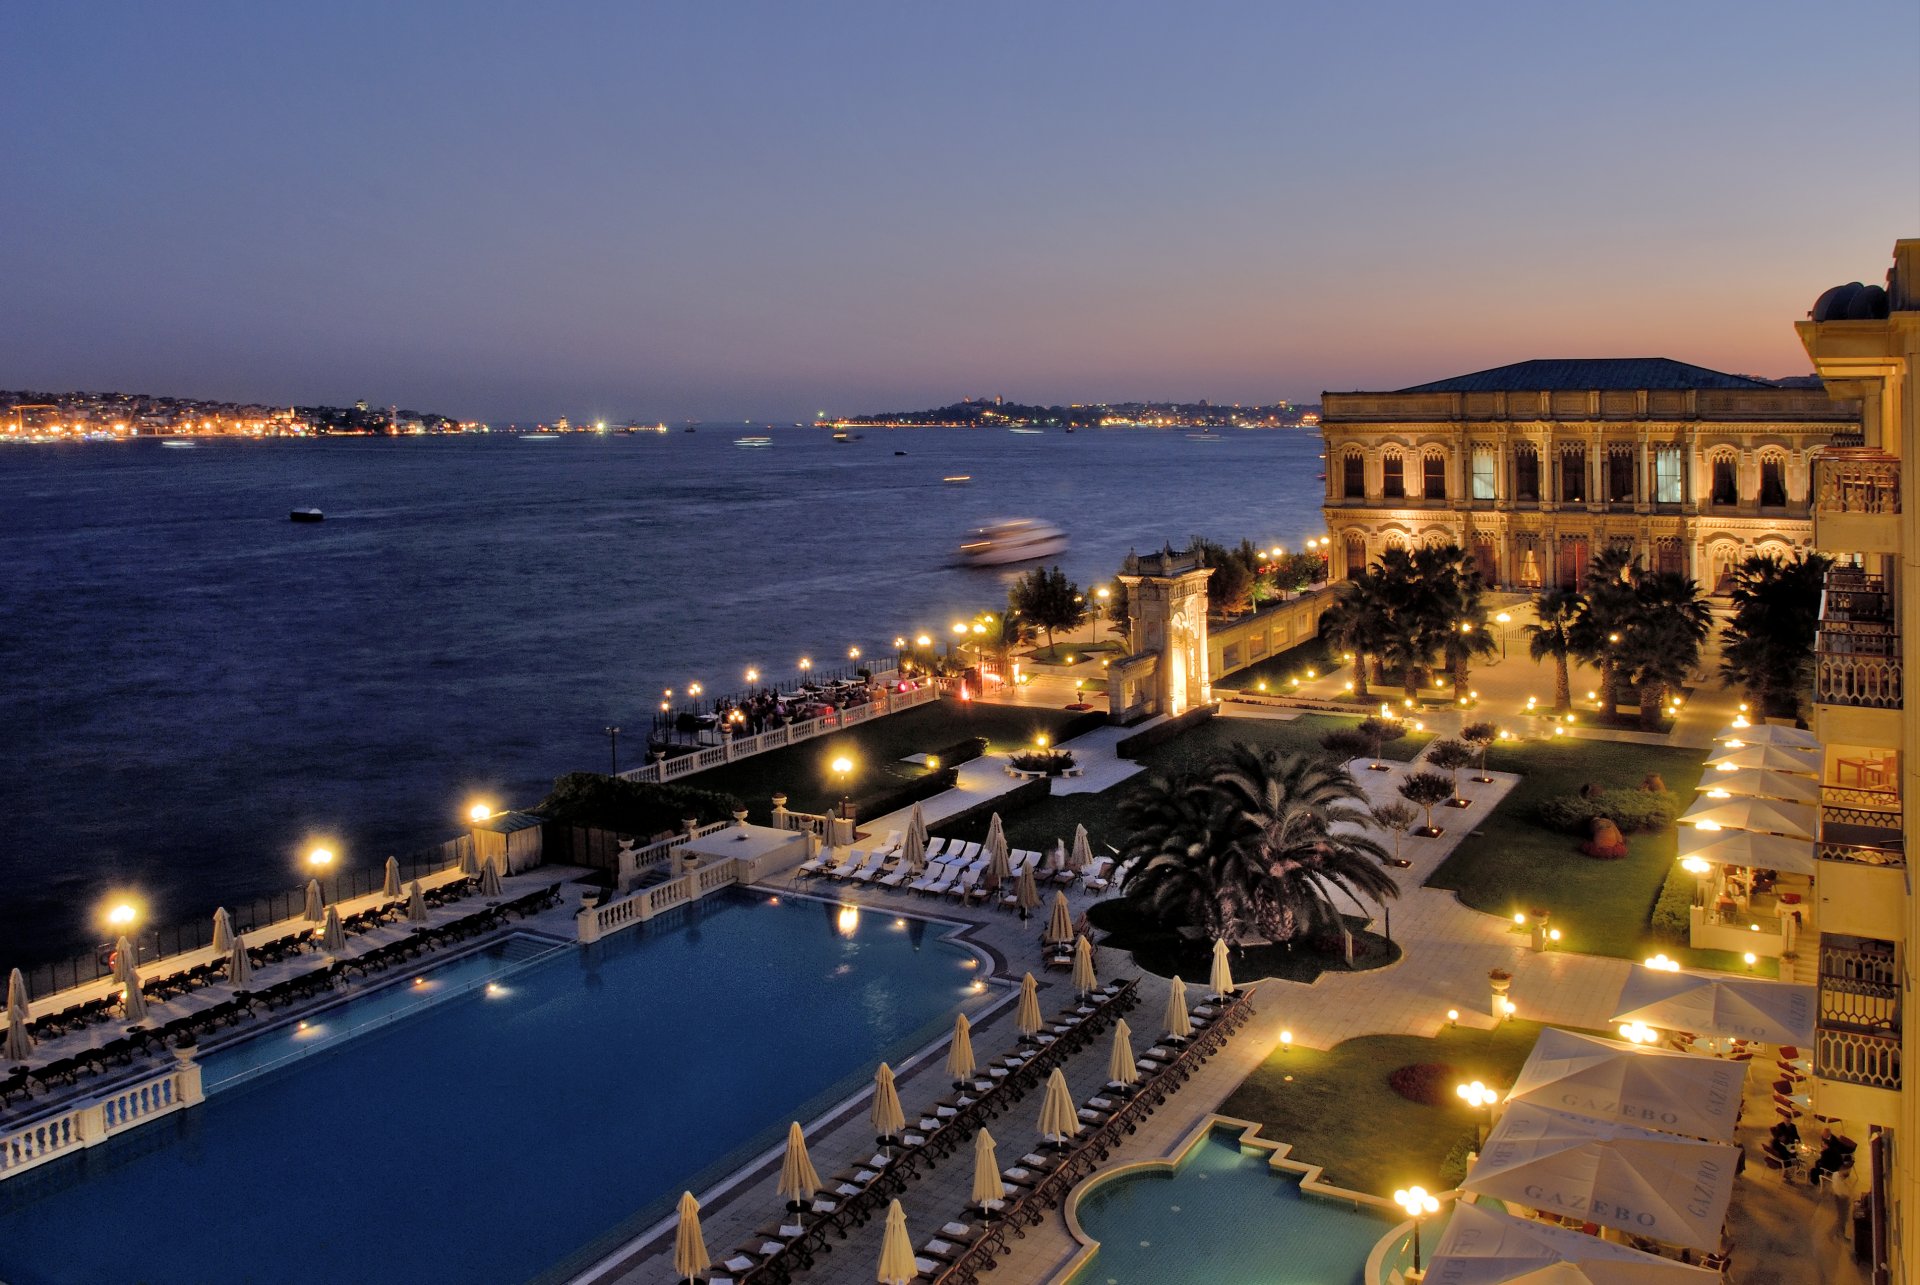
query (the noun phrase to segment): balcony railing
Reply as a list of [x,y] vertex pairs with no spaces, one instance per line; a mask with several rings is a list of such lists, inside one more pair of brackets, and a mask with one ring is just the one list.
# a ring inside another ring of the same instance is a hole
[[1823,936],[1819,950],[1818,982],[1821,1026],[1843,1027],[1866,1033],[1898,1033],[1901,1024],[1900,981],[1892,944],[1859,938]]
[[1879,451],[1863,448],[1844,448],[1823,452],[1815,461],[1815,506],[1817,510],[1853,514],[1900,514],[1900,461]]
[[1902,702],[1902,665],[1898,657],[1835,653],[1822,649],[1817,655],[1815,701],[1822,704],[1889,709],[1899,708]]
[[1835,566],[1828,572],[1823,590],[1821,620],[1843,619],[1888,622],[1892,619],[1890,601],[1884,577],[1870,575],[1851,565]]
[[1886,867],[1905,867],[1904,851],[1896,847],[1824,840],[1817,844],[1816,853],[1817,859]]
[[1816,1030],[1815,1074],[1823,1078],[1871,1087],[1897,1091],[1901,1088],[1900,1040],[1899,1035],[1821,1028]]
[[1821,819],[1824,824],[1858,826],[1898,831],[1901,827],[1901,799],[1897,790],[1830,785],[1823,785],[1821,789]]

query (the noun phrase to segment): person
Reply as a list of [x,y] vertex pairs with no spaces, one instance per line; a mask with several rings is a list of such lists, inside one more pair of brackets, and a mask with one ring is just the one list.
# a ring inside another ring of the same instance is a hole
[[1766,1150],[1784,1166],[1790,1166],[1794,1160],[1794,1149],[1799,1144],[1800,1136],[1796,1125],[1792,1122],[1783,1120],[1772,1126]]
[[1851,1166],[1856,1145],[1851,1139],[1834,1135],[1830,1129],[1823,1129],[1821,1137],[1821,1151],[1809,1173],[1809,1181],[1817,1184],[1825,1174],[1836,1173]]

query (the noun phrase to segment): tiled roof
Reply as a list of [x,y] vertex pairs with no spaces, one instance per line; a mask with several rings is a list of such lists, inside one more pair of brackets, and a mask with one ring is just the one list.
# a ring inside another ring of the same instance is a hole
[[1774,387],[1765,381],[1719,372],[1665,358],[1615,358],[1607,359],[1534,359],[1397,390],[1403,392],[1481,392],[1504,391],[1733,389]]

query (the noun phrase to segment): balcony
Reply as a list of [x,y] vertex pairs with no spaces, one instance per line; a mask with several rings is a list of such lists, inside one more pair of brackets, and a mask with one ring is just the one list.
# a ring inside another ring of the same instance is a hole
[[1902,806],[1899,792],[1894,789],[1822,784],[1820,806],[1823,838],[1874,846],[1897,846],[1902,825]]
[[1824,1080],[1898,1092],[1901,1086],[1900,1037],[1893,1034],[1861,1032],[1823,1027],[1816,1030],[1814,1074]]
[[1900,1088],[1901,996],[1895,946],[1891,942],[1822,933],[1819,960],[1819,1010],[1816,1033],[1815,1074],[1825,1079],[1870,1088],[1896,1090]]
[[1815,459],[1814,511],[1816,544],[1827,553],[1894,553],[1899,551],[1900,461],[1873,448],[1828,448]]

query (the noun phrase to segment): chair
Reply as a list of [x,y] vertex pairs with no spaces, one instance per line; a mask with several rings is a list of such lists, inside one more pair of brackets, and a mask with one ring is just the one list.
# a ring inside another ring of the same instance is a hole
[[1110,873],[1114,864],[1112,858],[1103,856],[1095,859],[1085,874],[1084,885],[1089,891],[1105,892],[1111,885]]
[[855,849],[850,849],[847,857],[828,871],[829,876],[838,879],[845,879],[850,877],[852,873],[866,858],[868,854],[865,850]]
[[949,878],[949,867],[946,862],[935,861],[930,863],[924,872],[907,885],[908,891],[921,892],[928,891],[944,878]]
[[965,902],[972,895],[978,884],[979,872],[970,867],[962,872],[957,882],[943,890]]
[[928,842],[922,855],[927,861],[931,862],[939,858],[944,851],[947,841],[941,837],[931,837]]
[[866,861],[852,872],[847,878],[855,881],[870,882],[880,873],[888,857],[888,853],[876,847],[869,853]]

